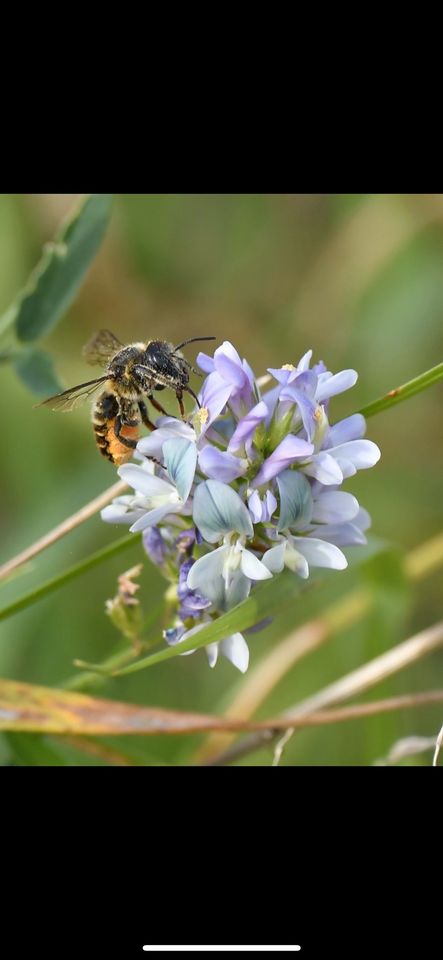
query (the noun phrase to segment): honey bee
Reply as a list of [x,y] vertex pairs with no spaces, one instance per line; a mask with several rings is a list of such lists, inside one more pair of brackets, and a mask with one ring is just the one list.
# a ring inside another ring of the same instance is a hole
[[88,398],[103,384],[103,390],[92,406],[92,421],[96,442],[101,454],[117,465],[121,465],[131,458],[139,437],[138,431],[141,420],[150,431],[156,429],[148,415],[145,399],[149,400],[153,407],[163,415],[167,413],[152,393],[169,387],[174,390],[179,405],[181,417],[185,417],[182,393],[188,392],[200,406],[198,398],[189,385],[190,370],[200,375],[178,351],[187,344],[198,341],[217,339],[213,337],[195,337],[184,341],[177,346],[163,340],[153,340],[124,345],[108,330],[100,330],[83,348],[83,357],[91,364],[99,364],[106,368],[103,376],[68,389],[45,400],[36,406],[47,406],[54,410],[69,411]]

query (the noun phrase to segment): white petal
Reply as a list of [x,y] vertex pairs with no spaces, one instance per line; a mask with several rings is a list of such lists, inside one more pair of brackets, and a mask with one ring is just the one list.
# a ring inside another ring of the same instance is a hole
[[225,589],[223,577],[223,571],[225,562],[230,550],[229,546],[222,546],[198,559],[193,565],[190,570],[187,579],[187,584],[190,589],[197,590],[204,596],[217,606],[223,603],[225,594]]
[[262,563],[273,573],[277,573],[282,571],[284,567],[284,558],[287,545],[287,541],[286,540],[267,550],[263,557]]
[[378,447],[374,442],[363,439],[348,442],[334,447],[329,450],[329,453],[340,461],[342,459],[350,460],[354,465],[356,469],[367,469],[375,465],[380,459],[381,453]]
[[101,517],[105,522],[117,524],[128,524],[132,523],[137,515],[136,511],[129,510],[121,505],[115,504],[111,504],[102,509],[101,513]]
[[294,548],[292,541],[294,538],[291,537],[291,541],[288,545],[285,554],[285,565],[293,572],[297,574],[303,579],[307,579],[309,575],[309,567],[307,561],[301,552]]
[[149,498],[160,496],[168,497],[175,492],[175,488],[167,481],[159,477],[149,474],[141,467],[134,464],[126,464],[119,468],[118,473],[121,478],[130,486],[145,496]]
[[302,468],[302,472],[316,479],[321,483],[325,485],[331,485],[340,484],[343,480],[343,474],[339,464],[329,453],[321,452],[313,457],[311,462],[307,464]]
[[222,641],[220,644],[220,652],[229,660],[243,673],[248,669],[249,661],[249,650],[245,640],[241,633],[235,633]]
[[234,531],[249,536],[253,536],[253,527],[249,512],[237,492],[228,485],[217,480],[211,479],[197,485],[194,495],[193,518],[196,526],[205,540],[211,543],[215,543],[219,541],[226,535]]
[[218,656],[218,643],[209,643],[205,648],[208,660],[209,666],[212,668],[214,668],[217,662]]
[[134,522],[130,528],[130,532],[138,532],[146,529],[159,523],[167,516],[181,511],[182,506],[180,503],[176,504],[166,503],[150,511],[146,512]]
[[184,503],[187,501],[193,484],[197,460],[197,449],[195,444],[184,438],[178,437],[167,440],[164,444],[163,449],[164,459],[172,482],[176,487],[179,495]]
[[293,537],[292,539],[297,549],[306,559],[311,566],[324,567],[335,569],[344,569],[348,566],[346,558],[342,552],[337,546],[322,540],[310,537],[301,538]]
[[266,566],[250,551],[243,549],[241,556],[241,569],[244,575],[252,580],[262,580],[271,578],[272,574]]

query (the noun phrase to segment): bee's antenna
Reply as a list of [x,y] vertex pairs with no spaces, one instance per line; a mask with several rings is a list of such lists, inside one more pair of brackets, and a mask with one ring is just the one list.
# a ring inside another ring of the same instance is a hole
[[217,339],[215,336],[208,336],[206,337],[199,337],[191,338],[182,342],[178,346],[174,347],[174,352],[180,349],[186,345],[193,342],[214,340]]
[[195,400],[200,410],[201,408],[201,404],[197,396],[193,390],[189,387],[187,387],[186,389],[186,393],[187,392],[192,395],[192,396]]

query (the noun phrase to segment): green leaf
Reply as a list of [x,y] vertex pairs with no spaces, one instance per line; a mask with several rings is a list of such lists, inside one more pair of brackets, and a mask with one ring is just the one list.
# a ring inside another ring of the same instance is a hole
[[54,364],[52,356],[46,351],[34,349],[24,349],[15,361],[14,366],[16,372],[25,385],[33,392],[38,395],[42,396],[54,394],[62,390],[62,386],[58,380],[54,368]]
[[28,736],[33,732],[52,735],[100,736],[129,734],[150,735],[173,733],[193,733],[215,729],[222,730],[243,727],[242,721],[231,721],[213,715],[141,706],[122,702],[105,700],[77,693],[9,680],[0,680],[0,731],[10,731],[9,742],[23,764],[63,764],[63,760],[39,737]]
[[48,745],[43,736],[39,734],[10,732],[5,734],[8,742],[13,754],[15,764],[19,766],[61,766],[65,765],[62,757]]
[[[184,652],[201,648],[211,643],[220,641],[236,632],[241,632],[255,625],[267,617],[281,611],[284,605],[292,603],[299,593],[308,587],[291,573],[285,571],[271,580],[261,583],[247,599],[179,644],[168,648],[163,646],[146,657],[120,670],[114,672],[113,676],[120,676],[139,671],[160,662],[177,656]],[[315,575],[311,578],[309,586],[316,582]]]
[[113,195],[92,194],[76,206],[51,243],[45,245],[41,260],[30,276],[25,288],[0,320],[0,333],[5,333],[14,323],[17,335],[21,341],[33,341],[48,333],[57,323],[74,299],[82,281],[103,238],[109,219]]
[[83,573],[106,560],[110,557],[119,553],[136,544],[139,538],[133,534],[128,534],[124,537],[119,539],[108,545],[37,587],[28,592],[4,607],[0,609],[0,620],[7,618],[28,607]]

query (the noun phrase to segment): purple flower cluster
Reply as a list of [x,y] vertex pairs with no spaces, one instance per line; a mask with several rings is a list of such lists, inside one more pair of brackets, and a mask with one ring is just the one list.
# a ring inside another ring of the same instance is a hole
[[[202,406],[194,411],[188,423],[169,416],[158,417],[155,431],[138,442],[137,451],[142,462],[123,465],[118,474],[136,492],[118,498],[101,512],[104,521],[129,524],[131,531],[142,531],[146,552],[171,582],[176,604],[176,620],[165,633],[167,643],[178,643],[245,599],[256,582],[270,578],[286,568],[307,579],[311,567],[345,568],[348,562],[340,547],[363,544],[370,520],[353,495],[340,489],[342,482],[360,470],[374,466],[381,454],[376,444],[364,438],[366,423],[359,413],[329,426],[329,399],[355,385],[358,373],[349,369],[333,375],[322,362],[310,367],[312,350],[304,355],[297,366],[290,364],[268,371],[275,384],[263,393],[250,367],[229,342],[224,342],[211,357],[201,352],[196,361],[207,375],[198,398]],[[219,651],[244,672],[250,655],[243,635],[235,634],[205,648],[211,666],[215,665]]]

